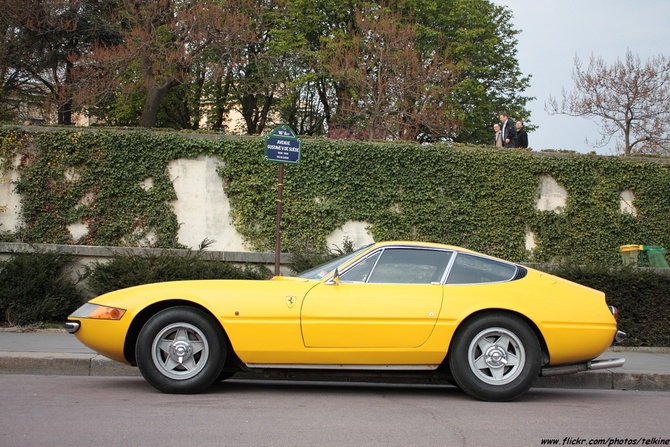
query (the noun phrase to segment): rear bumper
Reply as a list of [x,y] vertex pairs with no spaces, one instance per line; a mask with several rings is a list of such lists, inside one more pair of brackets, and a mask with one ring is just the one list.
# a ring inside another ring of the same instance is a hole
[[624,332],[620,330],[617,330],[617,331],[614,338],[614,342],[619,343],[623,342],[627,337],[627,334]]

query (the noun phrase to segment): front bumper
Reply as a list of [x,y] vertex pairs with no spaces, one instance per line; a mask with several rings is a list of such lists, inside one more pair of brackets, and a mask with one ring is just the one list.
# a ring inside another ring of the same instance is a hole
[[69,334],[74,334],[79,330],[80,326],[80,322],[76,321],[68,321],[64,324],[64,328]]

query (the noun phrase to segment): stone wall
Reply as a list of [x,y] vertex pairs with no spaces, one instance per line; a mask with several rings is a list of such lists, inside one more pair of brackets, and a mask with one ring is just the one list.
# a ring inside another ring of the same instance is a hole
[[[179,222],[178,241],[186,247],[197,249],[200,243],[206,239],[213,242],[208,248],[214,252],[248,253],[252,251],[245,245],[243,238],[236,230],[232,223],[230,204],[224,191],[222,181],[216,170],[223,163],[218,158],[201,155],[195,159],[180,159],[174,161],[167,167],[178,199],[173,202],[173,208]],[[12,183],[19,176],[15,170],[8,169],[4,176],[0,178],[0,209],[5,209],[0,214],[0,230],[14,231],[21,226],[21,197],[13,190]],[[541,177],[537,189],[535,207],[541,211],[563,212],[568,196],[567,190],[550,176],[546,175]],[[328,247],[339,246],[346,237],[352,242],[354,247],[359,247],[373,242],[373,238],[367,230],[369,223],[362,221],[355,222],[350,221],[330,234],[327,239]],[[620,212],[636,215],[636,211],[632,204],[635,198],[631,190],[625,190],[620,193]],[[69,226],[74,241],[89,230],[80,222]],[[534,234],[528,229],[526,235],[526,249],[530,251],[536,247]]]
[[[195,159],[180,159],[174,161],[167,167],[178,199],[172,204],[180,226],[178,233],[178,242],[192,249],[197,249],[200,243],[206,239],[214,241],[209,247],[210,251],[225,252],[250,252],[242,237],[231,223],[229,201],[224,191],[222,181],[216,170],[222,161],[214,157],[200,156]],[[9,170],[0,181],[0,206],[6,206],[5,212],[0,213],[0,230],[14,231],[21,226],[21,197],[13,191],[12,182],[16,180],[18,174],[13,170]],[[328,239],[329,246],[341,244],[345,237],[349,238],[356,248],[374,241],[365,228],[369,225],[364,222],[349,222],[341,228],[333,232]],[[73,240],[77,239],[88,231],[83,223],[76,223],[69,227]]]

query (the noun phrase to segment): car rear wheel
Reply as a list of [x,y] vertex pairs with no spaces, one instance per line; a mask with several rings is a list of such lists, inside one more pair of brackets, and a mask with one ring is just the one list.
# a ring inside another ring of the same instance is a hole
[[222,371],[226,356],[226,344],[224,335],[220,326],[211,316],[197,309],[188,307],[174,307],[163,310],[152,317],[141,330],[136,345],[136,357],[138,368],[145,379],[158,390],[168,393],[197,393],[203,391],[216,381]]
[[522,319],[511,314],[493,313],[476,318],[469,322],[457,332],[449,358],[449,365],[453,378],[461,389],[476,398],[489,401],[507,401],[515,399],[525,393],[539,374],[541,354],[539,342],[534,332]]

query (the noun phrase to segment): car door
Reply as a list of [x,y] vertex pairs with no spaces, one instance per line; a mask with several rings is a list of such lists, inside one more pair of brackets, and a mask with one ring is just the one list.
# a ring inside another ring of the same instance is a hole
[[386,247],[371,253],[342,273],[338,282],[331,281],[323,282],[311,289],[305,297],[301,313],[301,327],[305,346],[309,348],[412,348],[420,346],[428,339],[434,328],[442,303],[443,286],[442,282],[445,270],[451,255],[451,251],[406,247]]

